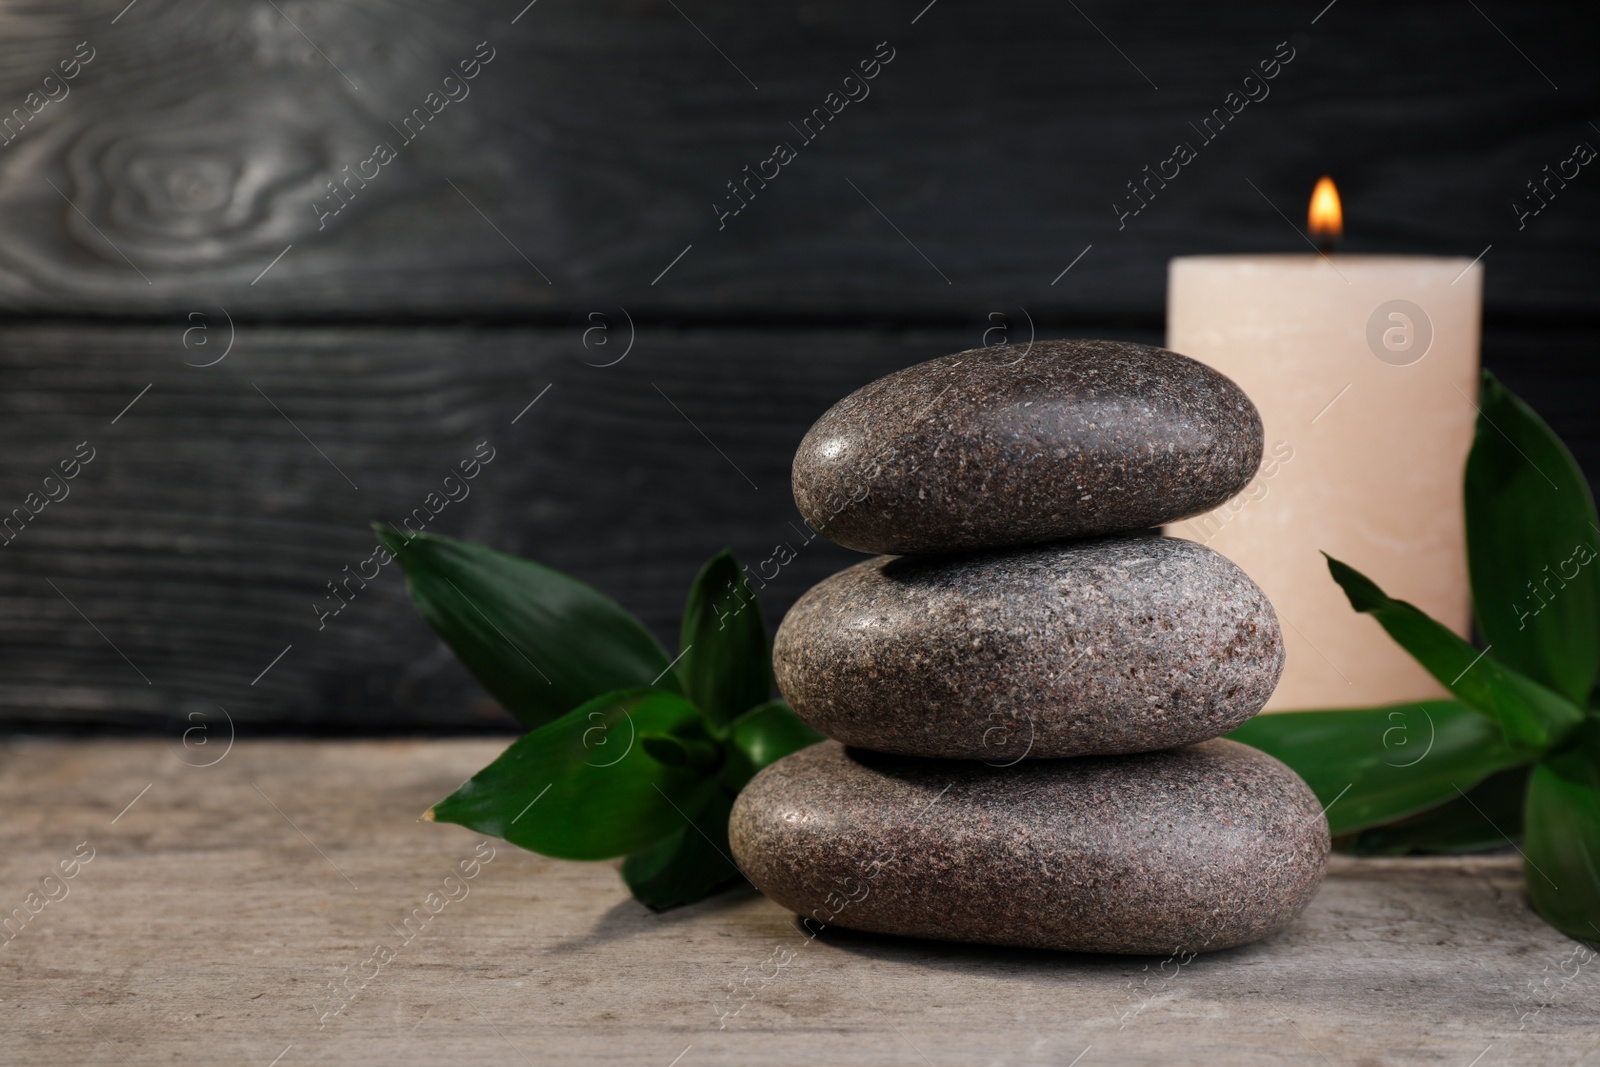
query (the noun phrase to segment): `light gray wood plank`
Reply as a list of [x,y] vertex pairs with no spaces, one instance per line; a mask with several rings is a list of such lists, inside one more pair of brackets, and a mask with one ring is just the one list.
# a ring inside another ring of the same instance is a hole
[[[494,857],[407,942],[396,931],[483,839],[460,828],[417,822],[417,815],[497,751],[495,742],[245,742],[210,769],[183,765],[185,750],[157,742],[11,743],[0,748],[4,910],[19,906],[44,875],[86,841],[95,857],[0,950],[0,988],[8,1023],[0,1037],[0,1059],[27,1064],[198,1063],[308,1064],[571,1063],[655,1065],[868,1063],[1115,1064],[1229,1063],[1496,1064],[1586,1063],[1600,1041],[1600,978],[1589,952],[1545,926],[1526,906],[1517,859],[1335,861],[1327,883],[1301,919],[1277,938],[1187,962],[1008,951],[828,931],[808,942],[788,914],[746,889],[657,917],[629,900],[611,865],[555,862],[494,842]],[[325,1021],[312,1002],[347,971],[371,980]],[[376,975],[362,965],[380,943],[396,954]]]

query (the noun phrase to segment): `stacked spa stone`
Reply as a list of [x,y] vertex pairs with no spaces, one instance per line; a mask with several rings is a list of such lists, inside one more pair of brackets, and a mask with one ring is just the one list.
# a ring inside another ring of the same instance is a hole
[[798,507],[818,532],[849,548],[880,554],[821,582],[793,607],[776,635],[773,660],[780,690],[802,718],[832,739],[778,761],[752,779],[734,807],[729,836],[740,867],[765,894],[803,916],[861,930],[1021,946],[1134,954],[1215,950],[1254,940],[1288,924],[1319,887],[1329,852],[1329,830],[1313,792],[1288,768],[1262,752],[1219,737],[1259,711],[1278,683],[1285,652],[1271,603],[1236,565],[1200,544],[1159,536],[1153,528],[1214,508],[1246,486],[1262,457],[1262,426],[1254,406],[1231,381],[1195,361],[1161,349],[1115,342],[1057,341],[964,352],[908,368],[870,384],[833,406],[806,435],[793,464]]

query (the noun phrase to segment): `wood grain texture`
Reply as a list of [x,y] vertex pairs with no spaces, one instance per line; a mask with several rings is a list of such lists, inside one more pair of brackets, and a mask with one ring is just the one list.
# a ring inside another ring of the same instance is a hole
[[[1589,952],[1544,925],[1526,905],[1518,859],[1336,861],[1319,895],[1292,928],[1264,942],[1188,961],[1000,950],[827,931],[808,941],[786,911],[745,889],[657,917],[629,899],[611,865],[550,861],[494,841],[494,856],[430,915],[425,901],[484,839],[462,829],[418,822],[415,815],[494,754],[492,741],[243,743],[209,769],[183,764],[194,753],[158,742],[0,745],[4,911],[19,907],[44,876],[86,842],[94,857],[0,949],[0,994],[7,1015],[0,1058],[17,1063],[311,1064],[592,1063],[654,1067],[732,1064],[1284,1064],[1438,1065],[1589,1063],[1600,1039],[1600,976]],[[349,977],[350,994],[338,1015],[327,984]],[[380,943],[395,953],[383,967],[363,966]]]
[[[226,324],[215,311],[165,327],[13,326],[0,329],[0,518],[9,518],[85,440],[96,452],[61,502],[49,504],[0,547],[0,724],[10,728],[101,724],[181,731],[195,724],[322,731],[510,728],[511,723],[469,680],[408,604],[399,575],[386,568],[320,629],[318,612],[334,606],[330,590],[373,553],[368,520],[402,521],[483,441],[496,451],[462,502],[445,507],[427,528],[531,556],[590,581],[639,614],[666,644],[675,644],[682,599],[701,562],[725,545],[754,568],[784,542],[798,552],[760,595],[770,627],[805,589],[860,557],[818,539],[808,544],[788,488],[788,463],[805,429],[837,398],[891,369],[981,343],[981,331],[800,328],[640,329],[631,340],[620,318],[609,340],[572,329],[241,327],[226,360],[206,368],[228,342]],[[1554,423],[1590,472],[1600,472],[1600,432],[1592,416],[1592,351],[1585,332],[1489,332],[1485,346],[1494,367]],[[1108,331],[1130,339],[1156,340],[1144,331]]]
[[[8,718],[182,726],[189,713],[318,729],[503,726],[509,723],[466,678],[406,601],[400,576],[389,567],[320,628],[317,609],[335,606],[329,588],[373,553],[369,519],[401,523],[484,441],[496,456],[471,484],[472,496],[443,510],[426,528],[528,554],[587,579],[642,615],[663,639],[674,641],[681,600],[701,562],[726,543],[753,563],[796,534],[786,472],[795,441],[832,399],[884,371],[960,344],[946,333],[640,332],[624,362],[597,368],[598,335],[586,351],[580,330],[241,330],[226,361],[199,369],[226,340],[220,319],[211,348],[182,347],[182,323],[166,329],[14,327],[0,346],[0,417],[6,514],[85,439],[99,451],[62,502],[48,505],[3,547],[0,700]],[[775,612],[849,555],[817,541],[774,584],[766,606]],[[603,354],[626,350],[620,334]]]
[[[1490,309],[1591,319],[1600,309],[1600,180],[1584,170],[1523,226],[1511,204],[1583,140],[1600,144],[1592,125],[1600,82],[1587,8],[1429,2],[1183,5],[842,3],[740,6],[643,0],[554,0],[436,5],[410,0],[200,2],[99,0],[83,4],[13,7],[0,16],[0,107],[16,108],[85,40],[96,53],[60,100],[27,117],[0,155],[0,305],[15,312],[182,313],[203,300],[251,315],[566,315],[596,300],[625,304],[637,315],[965,316],[994,300],[1081,318],[1159,314],[1168,257],[1191,252],[1307,250],[1295,227],[1317,175],[1332,172],[1346,193],[1350,250],[1486,255]],[[1210,142],[1196,129],[1281,42],[1293,61]],[[809,142],[796,129],[883,41],[895,58]],[[1199,155],[1125,227],[1112,204],[1183,141]],[[797,156],[723,226],[712,204],[787,141]],[[482,41],[496,58],[425,123],[403,124]],[[331,219],[312,206],[383,142],[397,152]]]

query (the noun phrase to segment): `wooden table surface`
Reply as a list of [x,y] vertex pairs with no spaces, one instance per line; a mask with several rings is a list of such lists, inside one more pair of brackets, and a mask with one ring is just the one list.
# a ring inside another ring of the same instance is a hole
[[[1600,1064],[1600,970],[1589,951],[1543,925],[1526,905],[1518,858],[1355,861],[1339,858],[1309,911],[1286,933],[1252,946],[1183,961],[997,950],[827,931],[808,941],[787,913],[747,889],[660,916],[629,899],[611,865],[557,862],[493,842],[460,828],[418,821],[423,811],[496,753],[500,741],[241,741],[228,750],[220,737],[207,746],[149,741],[12,741],[0,746],[0,914],[12,917],[0,946],[0,1063],[33,1064],[616,1064],[689,1067],[706,1064],[1330,1064]],[[65,860],[73,879],[45,880]]]

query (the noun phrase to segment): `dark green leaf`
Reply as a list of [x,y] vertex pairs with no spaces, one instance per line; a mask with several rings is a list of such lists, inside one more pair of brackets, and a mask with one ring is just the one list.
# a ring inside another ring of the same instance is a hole
[[1583,712],[1561,696],[1477,650],[1473,646],[1411,604],[1391,597],[1361,573],[1328,555],[1329,570],[1345,592],[1353,608],[1373,615],[1386,631],[1423,666],[1463,702],[1500,723],[1508,743],[1530,753],[1541,751],[1562,737],[1582,720]]
[[1586,704],[1600,664],[1600,566],[1596,566],[1597,515],[1588,483],[1569,451],[1536,413],[1485,371],[1475,441],[1466,466],[1465,490],[1468,550],[1475,609],[1480,630],[1500,660],[1581,705]]
[[733,555],[725,550],[708,561],[695,580],[684,609],[677,669],[685,693],[718,725],[724,725],[748,709],[768,699],[772,676],[766,632],[758,604]]
[[652,684],[676,690],[665,652],[637,619],[594,588],[547,567],[481,546],[426,534],[407,536],[375,525],[386,548],[403,567],[411,597],[423,616],[491,695],[526,726],[538,727],[607,691]]
[[732,741],[748,758],[754,769],[758,770],[782,757],[823,740],[824,736],[804,723],[784,701],[776,700],[751,710],[734,722],[730,732]]
[[1227,736],[1258,748],[1285,762],[1306,780],[1325,807],[1332,834],[1338,835],[1383,823],[1448,802],[1491,773],[1525,762],[1528,757],[1504,745],[1494,724],[1457,701],[1437,700],[1355,710],[1289,712],[1257,715]]
[[1568,936],[1593,941],[1600,939],[1600,717],[1591,715],[1575,735],[1574,743],[1537,765],[1530,780],[1525,816],[1525,879],[1531,900],[1543,918]]
[[699,813],[717,788],[716,781],[691,768],[667,766],[651,757],[637,741],[641,734],[671,735],[696,730],[700,721],[698,710],[677,693],[644,689],[605,694],[515,741],[502,755],[429,812],[431,819],[468,826],[535,852],[568,859],[600,859],[631,853],[662,840],[683,826],[685,819]]
[[629,856],[622,865],[622,875],[636,900],[656,911],[694,903],[741,877],[731,859],[727,831],[733,796],[719,788],[692,824],[685,823],[669,837],[645,850]]
[[1361,831],[1345,848],[1356,855],[1402,855],[1414,853],[1455,854],[1498,848],[1522,839],[1523,808],[1531,766],[1523,766],[1493,774],[1450,802],[1395,822]]
[[721,753],[716,745],[707,741],[697,740],[661,734],[639,734],[639,743],[652,758],[668,766],[685,767],[703,771],[716,767],[720,763]]

